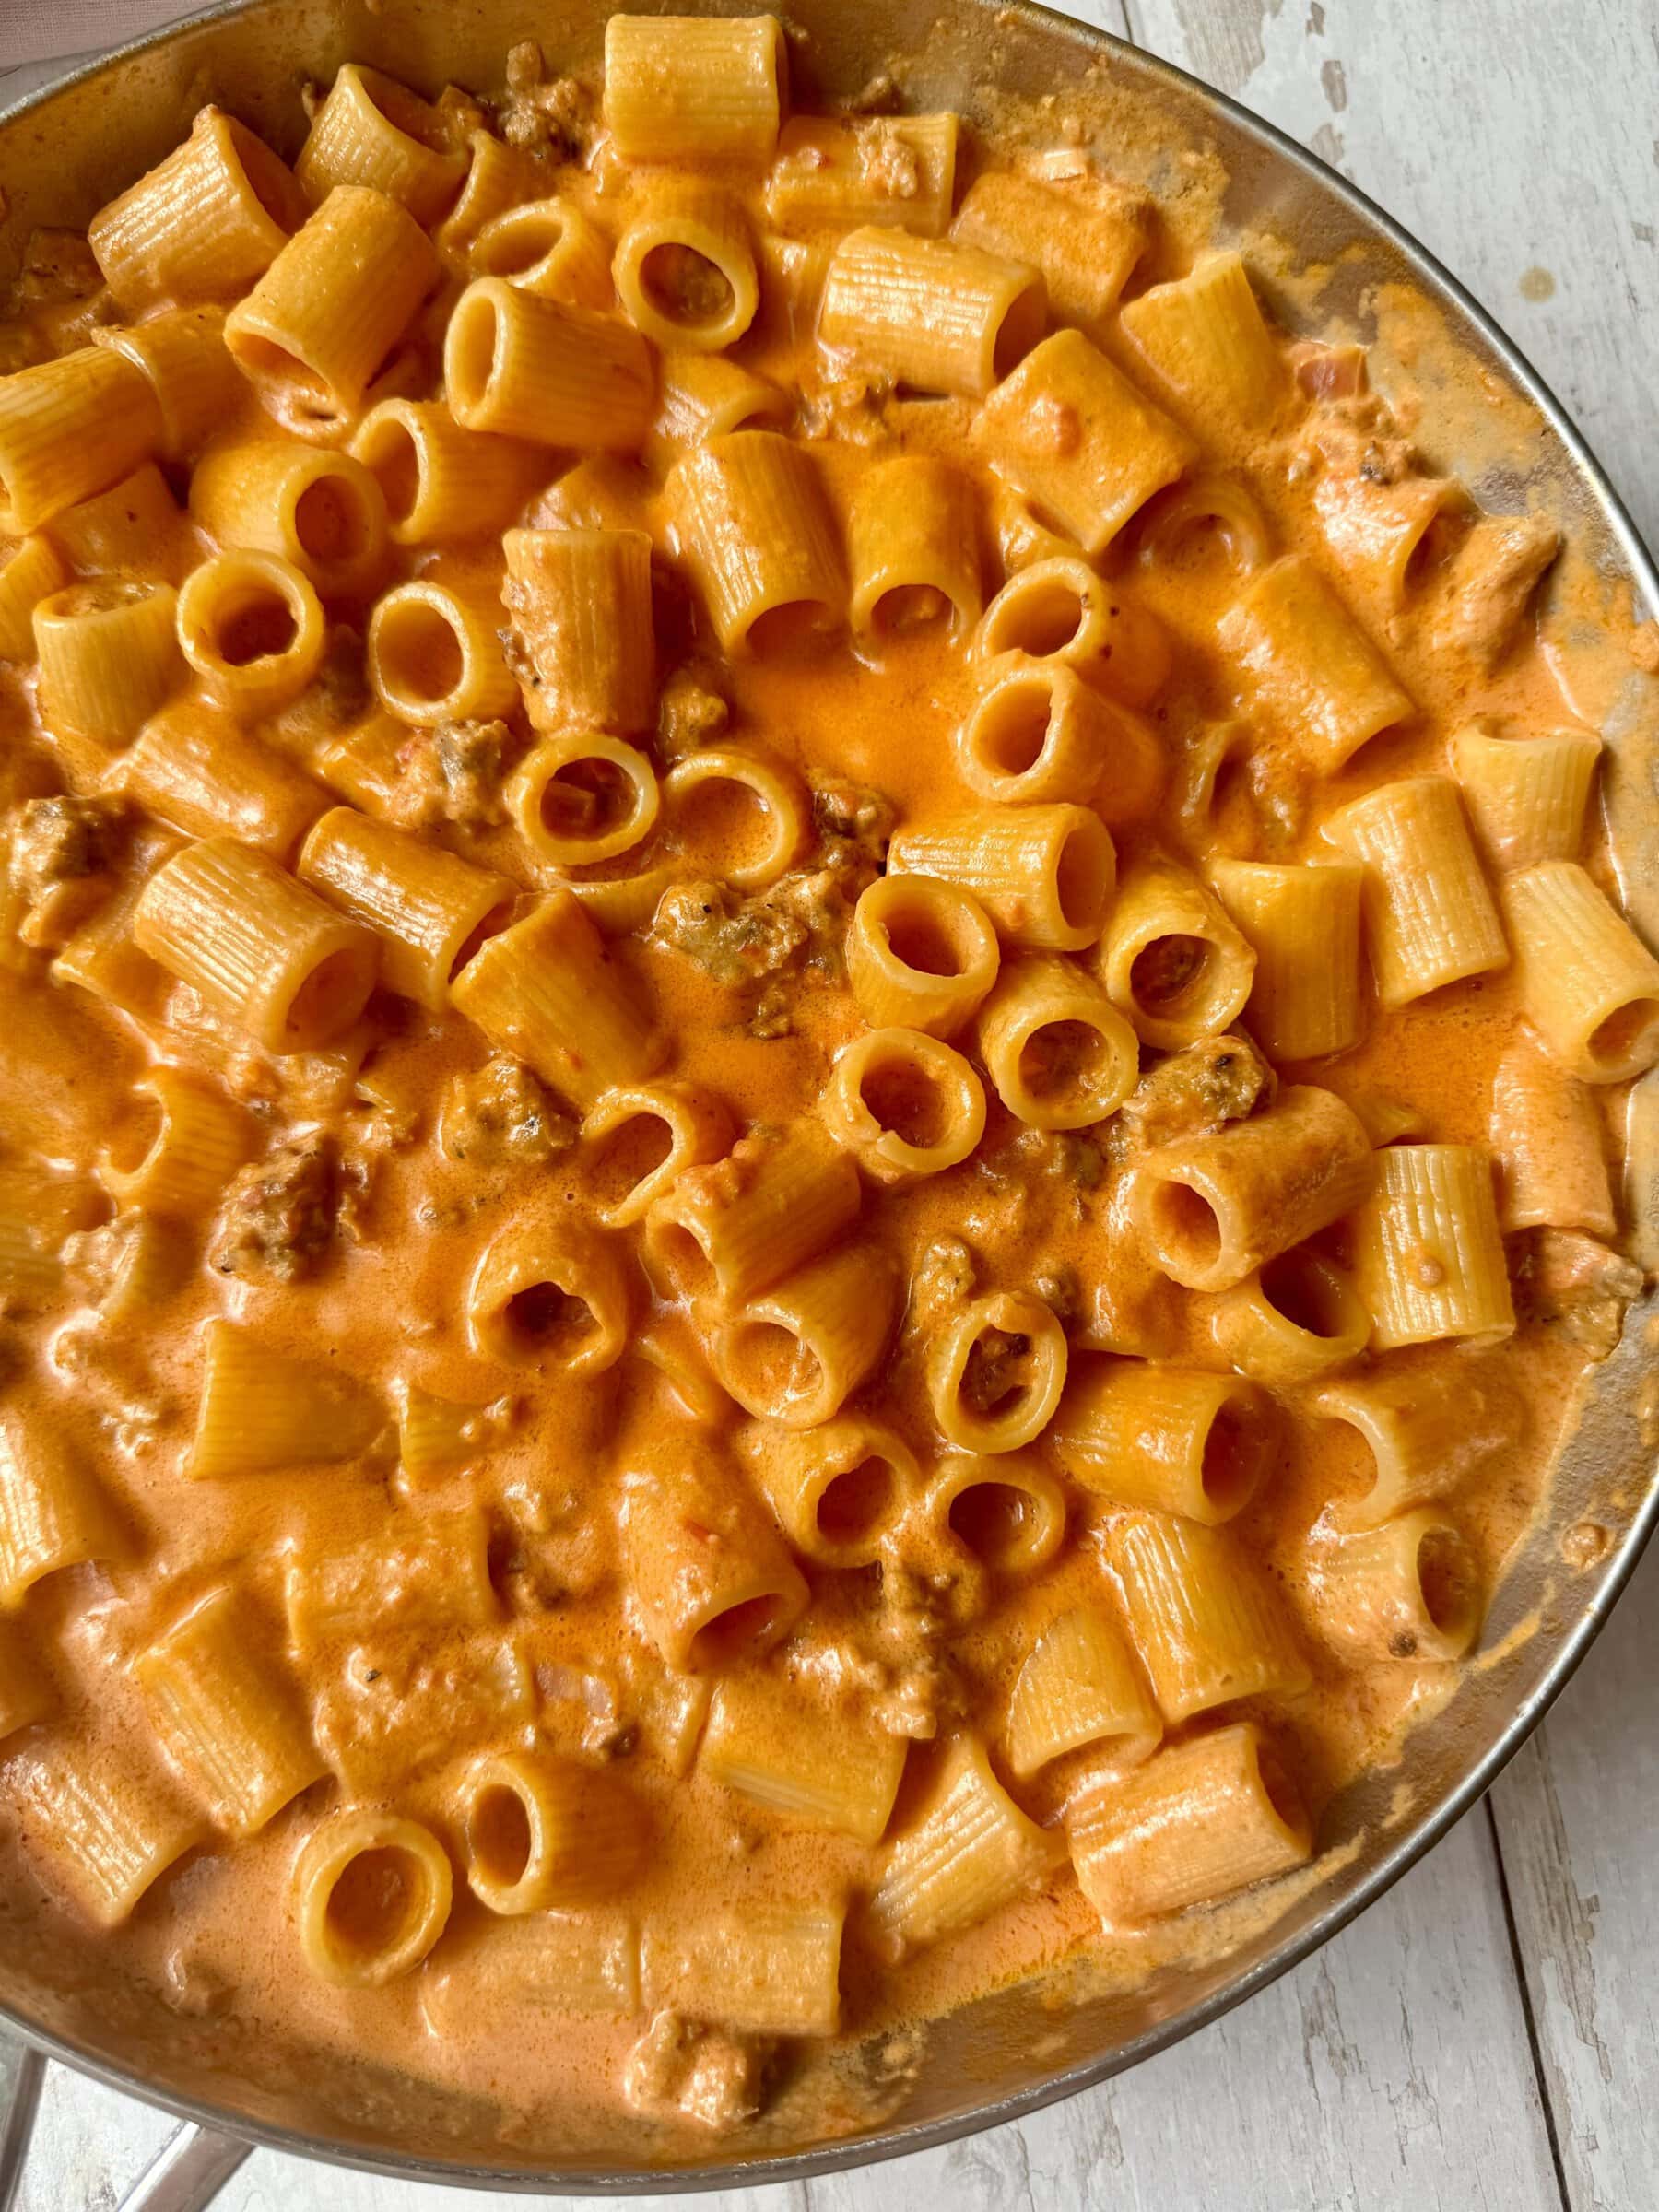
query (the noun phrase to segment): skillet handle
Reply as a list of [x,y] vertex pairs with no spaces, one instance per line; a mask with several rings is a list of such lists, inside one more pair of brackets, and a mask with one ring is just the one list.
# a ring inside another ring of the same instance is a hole
[[11,2212],[25,2173],[46,2066],[43,2054],[21,2043],[10,2046],[15,2061],[5,2092],[4,2118],[0,2118],[0,2212]]
[[[204,2212],[249,2156],[253,2146],[186,2122],[173,2133],[123,2201],[119,2212]],[[0,2200],[0,2212],[5,2212],[4,2200]]]

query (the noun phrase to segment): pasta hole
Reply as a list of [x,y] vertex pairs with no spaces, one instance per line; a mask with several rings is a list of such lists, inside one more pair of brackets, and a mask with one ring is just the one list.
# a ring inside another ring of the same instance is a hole
[[1027,1395],[1029,1384],[1025,1364],[1030,1350],[1030,1340],[1026,1335],[992,1328],[982,1331],[971,1347],[964,1365],[959,1393],[962,1404],[978,1418],[988,1422],[1012,1414]]
[[377,641],[380,659],[399,691],[412,700],[436,706],[458,690],[465,674],[465,654],[454,627],[441,611],[419,600],[400,599],[383,604]]
[[816,1396],[823,1386],[823,1370],[816,1353],[792,1329],[775,1323],[752,1319],[732,1332],[729,1355],[733,1377],[747,1402],[782,1409]]
[[463,293],[451,317],[445,342],[445,373],[453,399],[464,411],[482,404],[495,373],[503,335],[498,304],[486,291],[476,288]]
[[286,232],[296,227],[295,188],[291,172],[254,133],[230,118],[229,131],[241,169],[263,211]]
[[1213,1507],[1226,1515],[1241,1509],[1253,1491],[1260,1477],[1265,1452],[1265,1433],[1259,1422],[1242,1407],[1224,1404],[1212,1422],[1204,1445],[1200,1479],[1204,1495]]
[[1274,1812],[1288,1829],[1300,1833],[1304,1828],[1306,1817],[1300,1794],[1288,1771],[1270,1745],[1257,1743],[1255,1763],[1263,1790]]
[[298,356],[273,341],[244,332],[236,338],[234,349],[246,372],[256,382],[291,388],[326,406],[331,400],[325,381]]
[[324,1913],[329,1936],[341,1952],[365,1961],[394,1951],[407,1936],[423,1906],[427,1884],[425,1874],[408,1853],[393,1845],[359,1852],[348,1862],[333,1887]]
[[1107,832],[1098,818],[1088,818],[1065,836],[1055,869],[1055,888],[1062,917],[1069,929],[1085,930],[1097,928],[1103,908],[1107,886],[1106,869],[1111,851]]
[[784,603],[764,610],[749,627],[747,641],[750,652],[759,659],[787,659],[809,652],[820,644],[830,622],[830,611],[822,602],[806,599]]
[[1174,1014],[1199,995],[1206,980],[1213,948],[1207,938],[1177,933],[1152,939],[1135,957],[1130,971],[1130,992],[1144,1013],[1156,1017]]
[[395,524],[405,523],[413,512],[420,491],[421,473],[417,442],[405,424],[388,418],[374,427],[371,442],[364,451],[363,459],[381,486],[389,516]]
[[1166,1253],[1175,1256],[1187,1269],[1200,1273],[1213,1265],[1222,1248],[1221,1228],[1214,1208],[1201,1194],[1183,1182],[1167,1182],[1159,1184],[1153,1202],[1152,1223],[1155,1240]]
[[372,979],[362,954],[355,949],[344,947],[325,956],[303,979],[288,1008],[284,1030],[288,1039],[303,1045],[305,1041],[320,1041],[334,1036],[362,1009]]
[[653,1112],[639,1112],[623,1121],[600,1143],[590,1173],[590,1190],[603,1207],[618,1206],[665,1164],[674,1150],[674,1135],[665,1117]]
[[132,1111],[114,1134],[104,1154],[108,1168],[119,1176],[134,1175],[146,1165],[162,1138],[165,1117],[159,1101],[139,1091],[133,1095]]
[[1431,1526],[1425,1530],[1417,1548],[1416,1569],[1425,1615],[1439,1635],[1455,1642],[1468,1636],[1474,1624],[1477,1603],[1475,1582],[1469,1550],[1460,1536],[1448,1526]]
[[718,1668],[771,1640],[781,1618],[782,1600],[777,1594],[762,1594],[726,1609],[700,1628],[692,1640],[688,1658],[693,1670]]
[[1013,1484],[988,1480],[965,1486],[951,1501],[947,1517],[951,1531],[975,1558],[993,1569],[1006,1563],[1023,1550],[1033,1503],[1027,1492]]
[[293,521],[296,539],[303,553],[321,565],[338,566],[360,559],[368,547],[368,530],[361,498],[338,477],[324,476],[308,486],[296,503]]
[[718,1288],[716,1274],[700,1241],[690,1230],[677,1221],[655,1224],[651,1241],[653,1253],[665,1275],[680,1293],[693,1299],[710,1296]]
[[917,973],[951,979],[965,973],[969,961],[957,943],[931,912],[914,909],[897,911],[887,919],[886,933],[888,948],[895,961]]
[[587,1301],[549,1281],[530,1285],[509,1299],[502,1316],[508,1336],[523,1353],[567,1361],[577,1357],[598,1324]]
[[523,1879],[530,1860],[533,1840],[529,1813],[518,1791],[503,1783],[490,1783],[477,1793],[467,1816],[466,1840],[469,1855],[488,1884],[509,1888]]
[[1018,1065],[1019,1083],[1031,1097],[1053,1104],[1063,1100],[1080,1101],[1103,1093],[1115,1059],[1100,1031],[1085,1020],[1068,1019],[1043,1023],[1030,1033],[1021,1049]]
[[264,591],[235,598],[223,610],[216,625],[212,644],[216,656],[229,667],[246,667],[258,661],[279,658],[293,649],[299,631],[294,613],[285,598]]
[[666,241],[650,248],[640,262],[639,279],[644,297],[664,320],[684,328],[701,331],[719,325],[732,312],[735,296],[729,277],[712,259],[681,241]]
[[922,1068],[905,1060],[892,1059],[867,1068],[860,1083],[860,1100],[881,1128],[910,1147],[926,1151],[942,1144],[948,1133],[949,1115],[938,1086]]
[[676,828],[681,849],[716,876],[741,873],[762,863],[771,844],[771,812],[751,784],[737,776],[712,772],[690,785],[678,797],[676,811]]
[[1264,1265],[1260,1276],[1261,1289],[1267,1303],[1296,1329],[1323,1339],[1337,1338],[1343,1332],[1345,1320],[1335,1283],[1327,1270],[1308,1253],[1288,1253]]
[[505,928],[512,919],[512,902],[510,898],[494,909],[477,924],[465,937],[452,960],[449,971],[449,981],[453,982],[489,939]]
[[1049,740],[1053,706],[1051,684],[1035,671],[1026,678],[1006,683],[985,700],[979,713],[977,733],[984,763],[1002,777],[1016,777],[1028,773],[1041,758]]
[[843,1546],[865,1541],[896,1517],[898,1477],[893,1464],[879,1454],[870,1454],[854,1465],[836,1475],[819,1496],[816,1516],[818,1532],[830,1544]]
[[511,280],[524,276],[555,251],[563,237],[567,225],[556,208],[520,209],[488,226],[487,232],[475,242],[472,258],[476,272]]
[[595,841],[629,819],[636,807],[637,794],[633,782],[614,762],[597,758],[585,758],[563,764],[543,785],[539,808],[541,822],[551,836],[565,839],[587,838]]
[[1031,285],[1012,301],[998,328],[994,349],[993,374],[997,382],[1007,377],[1042,336],[1046,319],[1045,297],[1038,288]]
[[1603,1066],[1619,1067],[1634,1058],[1651,1029],[1659,1024],[1659,999],[1641,998],[1630,1002],[1606,1018],[1591,1035],[1587,1049],[1590,1057]]
[[364,71],[359,81],[371,103],[390,124],[431,151],[442,152],[446,150],[439,125],[427,103],[393,79],[373,76]]
[[871,611],[871,627],[877,638],[886,640],[914,634],[935,628],[954,614],[952,603],[944,592],[931,584],[893,585],[878,596]]
[[1047,578],[1027,585],[1010,596],[999,613],[994,635],[986,643],[994,651],[1019,650],[1037,660],[1055,656],[1073,645],[1083,629],[1087,612],[1081,593],[1060,579]]

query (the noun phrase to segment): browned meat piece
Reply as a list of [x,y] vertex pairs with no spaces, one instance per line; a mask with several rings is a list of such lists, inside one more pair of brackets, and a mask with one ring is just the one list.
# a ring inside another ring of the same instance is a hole
[[895,807],[882,792],[840,778],[813,788],[813,812],[825,865],[850,886],[853,898],[881,872],[895,820]]
[[441,723],[436,728],[432,755],[442,787],[445,817],[461,827],[497,826],[507,818],[500,794],[514,744],[508,724],[499,720]]
[[1645,1279],[1641,1269],[1592,1236],[1579,1231],[1543,1228],[1511,1241],[1516,1305],[1524,1317],[1560,1324],[1570,1337],[1597,1360],[1606,1359],[1618,1344],[1627,1308],[1641,1292]]
[[673,886],[663,895],[651,926],[652,936],[694,960],[716,982],[730,988],[773,974],[793,963],[806,943],[806,926],[784,911],[758,900],[746,900],[722,882],[711,878]]
[[939,1238],[925,1248],[912,1276],[910,1324],[924,1331],[935,1330],[955,1307],[972,1296],[976,1278],[975,1262],[968,1245],[957,1237]]
[[218,1231],[208,1249],[208,1263],[220,1273],[244,1277],[269,1276],[289,1284],[313,1275],[333,1244],[338,1222],[341,1183],[338,1156],[332,1139],[314,1134],[282,1143],[263,1159],[244,1166],[231,1182],[222,1206]]
[[8,883],[12,891],[25,905],[16,928],[21,941],[38,948],[57,949],[112,888],[111,872],[120,846],[118,817],[100,803],[66,794],[26,800],[9,817]]
[[702,672],[685,667],[669,676],[661,691],[658,714],[658,744],[665,760],[673,761],[695,751],[712,741],[726,726],[729,717],[729,706]]
[[622,2088],[627,2104],[644,2117],[690,2119],[712,2132],[728,2132],[760,2111],[764,2076],[773,2047],[770,2040],[746,2035],[690,2019],[668,2007],[658,2010],[625,2061]]
[[1251,1039],[1237,1032],[1203,1040],[1170,1055],[1144,1075],[1120,1112],[1126,1135],[1149,1147],[1194,1135],[1212,1132],[1227,1122],[1244,1118],[1260,1104],[1270,1102],[1275,1077]]
[[438,1121],[439,1146],[449,1158],[477,1164],[539,1164],[568,1150],[575,1143],[576,1126],[528,1068],[509,1056],[489,1059],[479,1070],[452,1077],[444,1091]]
[[497,107],[500,134],[507,144],[528,151],[547,153],[554,160],[575,159],[585,154],[594,132],[591,98],[577,79],[565,76],[549,81],[542,51],[535,41],[524,41],[510,49],[506,67],[506,94]]
[[1541,515],[1513,517],[1485,515],[1471,529],[1452,569],[1449,603],[1430,641],[1437,651],[1461,652],[1488,672],[1494,668],[1514,641],[1532,594],[1557,554],[1560,540],[1557,524]]

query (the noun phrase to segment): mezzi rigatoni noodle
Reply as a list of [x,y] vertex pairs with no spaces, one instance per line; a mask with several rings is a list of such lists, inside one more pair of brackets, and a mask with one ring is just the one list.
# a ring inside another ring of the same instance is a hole
[[873,2030],[1088,1951],[1116,1987],[1218,1942],[1210,1906],[1259,1884],[1315,1881],[1338,1799],[1477,1663],[1507,1559],[1548,1513],[1559,1418],[1641,1288],[1622,1209],[1627,1087],[1659,1059],[1659,975],[1596,800],[1629,793],[1618,741],[1573,705],[1631,678],[1625,618],[1573,617],[1571,699],[1540,568],[1559,537],[1547,516],[1486,516],[1445,465],[1431,383],[1371,392],[1360,347],[1279,320],[1284,241],[1208,234],[1201,193],[1159,195],[1079,94],[994,126],[864,55],[868,100],[821,112],[801,50],[774,18],[619,16],[585,63],[550,20],[477,87],[350,53],[256,118],[156,109],[154,169],[109,178],[81,247],[54,227],[8,307],[0,380],[0,895],[1,1118],[0,1865],[20,1931],[148,2004],[162,1930],[238,2039],[483,2097],[531,2156],[555,2066],[563,2111],[614,2112],[674,2160],[769,2142],[782,2086],[792,2142],[845,2131],[844,2057]]

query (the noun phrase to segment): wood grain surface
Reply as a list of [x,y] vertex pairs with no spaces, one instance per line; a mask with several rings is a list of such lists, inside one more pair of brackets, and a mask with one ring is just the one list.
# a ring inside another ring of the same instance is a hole
[[[940,2153],[796,2186],[734,2196],[638,2200],[664,2208],[727,2206],[735,2212],[1650,2212],[1659,2198],[1659,1721],[1651,1658],[1659,1573],[1650,1559],[1562,1701],[1483,1806],[1394,1891],[1313,1960],[1213,2029],[1089,2096]],[[1659,474],[1653,458],[1659,278],[1659,4],[1649,0],[1075,0],[1068,11],[1168,57],[1270,118],[1380,200],[1466,282],[1553,384],[1599,453],[1650,544],[1659,544]],[[157,2114],[54,2069],[23,2212],[109,2212],[169,2130]],[[259,2152],[222,2194],[224,2212],[453,2212],[486,2200],[326,2171]],[[0,70],[0,100],[25,82]]]

